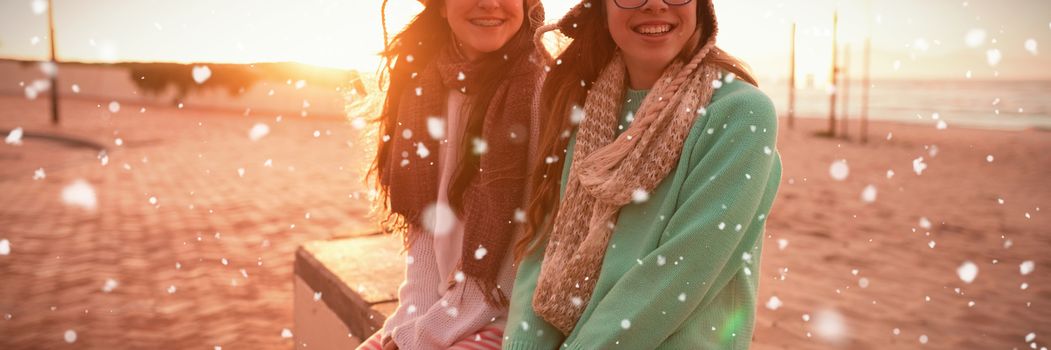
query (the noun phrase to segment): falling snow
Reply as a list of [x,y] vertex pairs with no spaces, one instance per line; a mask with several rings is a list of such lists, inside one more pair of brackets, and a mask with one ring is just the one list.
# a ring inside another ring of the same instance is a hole
[[648,201],[649,197],[649,193],[645,190],[641,188],[634,190],[632,194],[632,201],[635,203],[642,203]]
[[921,228],[930,230],[929,229],[931,228],[931,223],[928,218],[922,216],[919,220],[918,224]]
[[423,142],[419,142],[421,143],[417,143],[417,146],[416,155],[420,157],[421,158],[427,158],[430,154],[430,152]]
[[478,155],[482,155],[488,152],[488,145],[486,141],[480,138],[474,138],[472,141],[472,150],[473,154]]
[[877,195],[877,190],[874,185],[870,184],[864,188],[861,194],[861,200],[866,203],[872,203],[876,201]]
[[202,84],[210,78],[212,74],[211,69],[207,66],[194,66],[192,69],[192,76],[194,81],[198,84]]
[[109,293],[116,289],[117,288],[119,284],[117,280],[111,278],[107,278],[104,283],[101,289],[104,293]]
[[1035,268],[1035,264],[1034,261],[1030,260],[1025,260],[1027,261],[1023,261],[1020,265],[1020,272],[1022,276],[1027,275],[1031,273]]
[[981,46],[985,44],[987,35],[984,29],[972,29],[967,32],[964,40],[966,45],[971,48],[976,48]]
[[574,105],[571,108],[570,122],[574,125],[578,125],[581,123],[585,116],[584,110],[580,106]]
[[79,207],[83,209],[91,211],[95,209],[97,204],[96,194],[94,189],[89,183],[82,179],[78,179],[65,187],[62,191],[61,196],[63,203],[70,206]]
[[257,141],[269,134],[270,130],[269,125],[262,123],[255,123],[249,131],[249,137],[251,141]]
[[1038,45],[1036,40],[1031,38],[1025,41],[1024,46],[1025,50],[1031,54],[1032,55],[1038,55]]
[[446,127],[444,119],[436,117],[428,117],[427,120],[427,127],[428,133],[432,139],[437,140],[443,140],[445,137],[445,131]]
[[66,342],[71,344],[77,341],[77,334],[75,330],[69,329],[64,332],[63,338]]
[[841,181],[845,180],[849,174],[849,168],[846,160],[837,160],[832,163],[829,169],[829,173],[834,180]]
[[456,223],[456,213],[445,203],[438,202],[427,206],[423,211],[421,215],[421,220],[424,228],[432,229],[433,234],[441,236],[450,233]]
[[927,168],[927,164],[924,163],[924,159],[922,156],[913,160],[912,165],[914,172],[918,175],[922,175],[922,172]]
[[991,66],[995,67],[1001,62],[1002,58],[1002,54],[1000,50],[995,48],[993,49],[989,49],[986,53],[987,63]]
[[965,261],[961,266],[957,268],[957,274],[962,281],[969,284],[974,281],[978,273],[978,269],[977,265],[970,261]]
[[829,342],[836,343],[841,342],[847,335],[847,331],[844,317],[839,312],[829,309],[817,311],[813,318],[814,322],[813,328],[816,334],[822,339]]
[[34,0],[31,2],[31,6],[32,12],[36,15],[40,15],[48,10],[48,1],[44,0]]
[[766,306],[767,309],[771,310],[775,310],[779,309],[782,305],[782,301],[776,296],[772,296],[767,302],[765,306]]
[[24,134],[22,127],[17,127],[9,133],[5,139],[5,143],[11,145],[15,145],[17,146],[22,144],[23,132]]

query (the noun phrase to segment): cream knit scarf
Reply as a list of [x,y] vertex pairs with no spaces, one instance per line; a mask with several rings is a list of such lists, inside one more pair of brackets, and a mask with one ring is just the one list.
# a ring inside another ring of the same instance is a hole
[[683,147],[683,143],[695,119],[702,115],[713,93],[713,80],[718,79],[718,69],[704,60],[709,53],[719,54],[714,45],[715,32],[711,36],[688,62],[674,61],[665,71],[641,105],[630,127],[618,137],[614,137],[625,89],[626,66],[618,52],[600,74],[585,100],[584,117],[579,126],[572,162],[563,199],[560,204],[547,247],[532,304],[536,313],[567,336],[574,328],[592,296],[619,209],[633,200],[633,195],[652,192],[676,165]]

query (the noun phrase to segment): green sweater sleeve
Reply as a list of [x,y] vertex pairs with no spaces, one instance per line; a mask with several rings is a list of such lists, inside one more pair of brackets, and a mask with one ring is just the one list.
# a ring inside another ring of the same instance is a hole
[[502,347],[505,350],[557,349],[564,339],[559,330],[535,314],[532,307],[532,297],[536,288],[546,245],[545,244],[521,261],[517,274],[512,294]]
[[[737,91],[708,106],[708,120],[701,119],[691,133],[702,132],[696,143],[683,147],[690,167],[679,192],[678,205],[661,237],[660,245],[619,278],[607,295],[596,304],[590,317],[576,328],[569,340],[568,349],[653,349],[675,332],[695,311],[705,306],[733,276],[744,268],[743,253],[752,252],[762,234],[763,219],[770,206],[762,201],[770,187],[768,180],[779,181],[779,160],[774,153],[777,121],[772,105],[764,94]],[[738,348],[730,344],[721,344],[720,348]],[[732,341],[750,341],[737,336]],[[754,315],[754,310],[740,310]]]

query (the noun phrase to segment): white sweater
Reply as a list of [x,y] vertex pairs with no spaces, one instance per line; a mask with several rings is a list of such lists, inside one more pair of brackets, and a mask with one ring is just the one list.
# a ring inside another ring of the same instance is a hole
[[[449,210],[446,215],[435,215],[434,227],[427,229],[413,225],[409,228],[416,239],[410,247],[406,259],[405,278],[399,289],[399,305],[395,312],[386,322],[382,330],[384,339],[391,336],[400,349],[443,349],[491,324],[503,329],[507,308],[489,306],[483,293],[468,276],[462,281],[455,281],[456,269],[462,255],[463,223]],[[448,208],[448,186],[460,160],[459,146],[466,128],[467,115],[460,111],[466,96],[452,89],[449,93],[445,139],[441,144],[439,161],[440,175],[438,200],[440,208]],[[510,295],[514,279],[513,254],[507,252],[498,275],[497,284],[505,295]]]

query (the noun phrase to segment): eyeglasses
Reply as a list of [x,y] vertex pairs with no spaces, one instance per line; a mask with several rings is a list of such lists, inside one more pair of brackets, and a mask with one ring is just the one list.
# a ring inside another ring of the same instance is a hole
[[[615,4],[619,7],[623,9],[636,9],[641,7],[645,5],[649,0],[614,0]],[[680,6],[685,5],[691,2],[693,0],[661,0],[666,4],[672,6]]]

